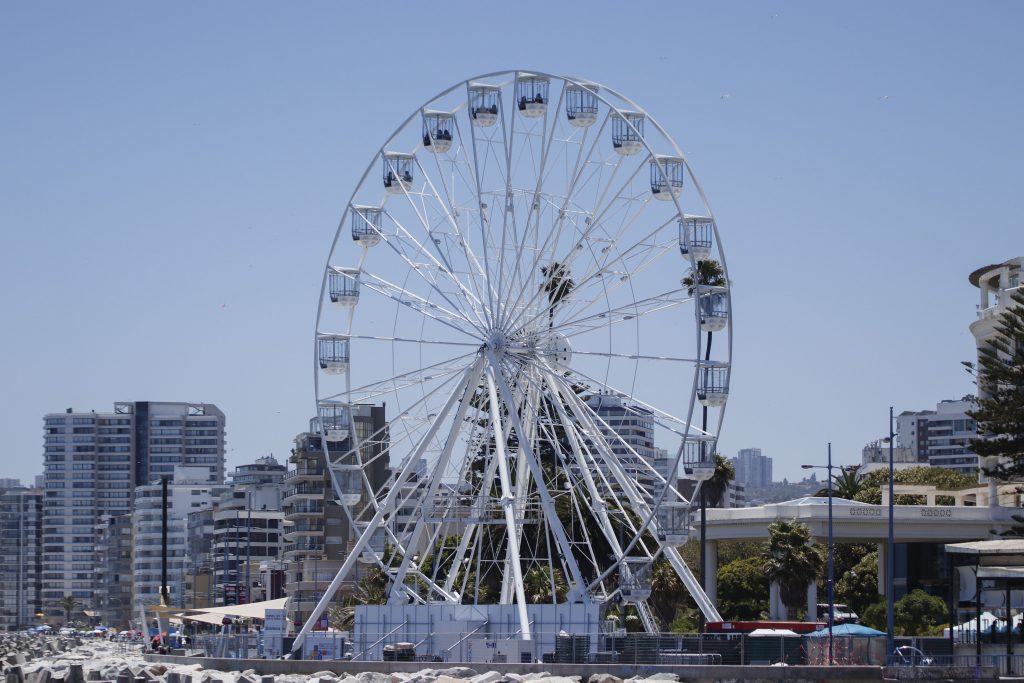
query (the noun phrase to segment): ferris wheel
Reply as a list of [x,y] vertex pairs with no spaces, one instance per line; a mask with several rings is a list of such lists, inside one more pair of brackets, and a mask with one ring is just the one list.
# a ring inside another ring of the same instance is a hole
[[[513,605],[522,638],[530,639],[529,607],[536,604],[633,605],[648,631],[658,627],[647,601],[653,562],[668,561],[709,621],[719,615],[676,549],[691,532],[690,504],[677,482],[710,478],[730,382],[732,338],[729,280],[717,226],[693,171],[667,132],[641,107],[609,87],[573,78],[511,70],[457,83],[415,110],[381,146],[352,195],[330,249],[318,308],[314,360],[318,423],[326,448],[335,498],[345,509],[352,532],[349,555],[299,636],[304,636],[341,584],[371,566],[385,573],[390,605]],[[384,407],[386,422],[370,420],[371,406]]]

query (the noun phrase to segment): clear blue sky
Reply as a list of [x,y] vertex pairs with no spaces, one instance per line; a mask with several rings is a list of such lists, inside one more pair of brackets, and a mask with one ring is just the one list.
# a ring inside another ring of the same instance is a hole
[[321,273],[334,229],[360,173],[396,125],[438,90],[480,72],[518,68],[576,75],[615,87],[640,103],[665,125],[688,155],[715,209],[734,284],[735,342],[732,394],[720,446],[726,454],[757,445],[776,460],[776,476],[799,477],[800,462],[822,462],[829,439],[839,462],[858,461],[861,446],[887,431],[887,408],[922,409],[973,390],[958,361],[974,356],[969,331],[978,296],[965,278],[974,268],[1024,253],[1024,194],[1021,190],[1024,4],[1007,2],[709,3],[269,3],[8,2],[0,5],[0,235],[2,476],[29,478],[42,470],[41,415],[66,408],[109,410],[115,400],[213,401],[227,413],[231,467],[269,452],[283,457],[312,414],[311,345]]

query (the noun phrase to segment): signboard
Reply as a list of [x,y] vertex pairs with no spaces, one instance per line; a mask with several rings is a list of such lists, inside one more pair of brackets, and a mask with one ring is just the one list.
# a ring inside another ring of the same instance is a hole
[[264,629],[263,631],[265,643],[265,656],[270,659],[276,658],[283,655],[283,638],[286,632],[287,627],[286,618],[286,610],[282,609],[266,609],[265,614]]
[[341,659],[343,654],[345,638],[335,633],[310,632],[303,643],[303,660],[324,660]]

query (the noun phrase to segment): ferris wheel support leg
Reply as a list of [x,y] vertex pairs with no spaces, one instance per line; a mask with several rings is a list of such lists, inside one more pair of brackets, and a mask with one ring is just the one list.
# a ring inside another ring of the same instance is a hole
[[494,358],[489,354],[489,362],[486,375],[489,395],[491,417],[495,438],[495,452],[492,457],[497,459],[499,476],[502,493],[502,505],[506,522],[507,534],[507,554],[511,562],[518,615],[520,623],[522,639],[532,640],[526,604],[520,561],[520,557],[512,493],[505,448],[505,437],[501,421],[495,379],[496,372]]
[[[570,572],[570,578],[575,590],[570,589],[570,594],[575,592],[579,601],[591,603],[590,595],[572,550],[572,547],[557,516],[553,499],[545,485],[542,471],[528,439],[528,435],[515,411],[512,393],[503,377],[492,372],[491,377],[496,379],[509,413],[509,418],[518,437],[520,446],[537,487],[537,491],[541,499],[541,507],[549,527],[555,536],[556,541]],[[492,370],[497,367],[493,352],[488,352]]]
[[676,548],[663,546],[663,552],[675,570],[681,581],[690,593],[707,622],[715,622],[722,621],[722,617],[713,603],[707,595],[696,578],[690,570]]
[[441,423],[451,411],[457,401],[465,399],[470,388],[469,383],[472,375],[479,370],[481,360],[477,359],[466,371],[464,377],[455,388],[438,414],[437,418],[421,439],[415,451],[409,458],[397,476],[393,485],[364,532],[359,537],[343,564],[304,624],[293,644],[292,653],[299,652],[308,633],[323,613],[342,583],[354,566],[361,553],[369,542],[371,531],[379,526],[385,515],[393,506],[403,486],[413,473],[420,458],[435,436]]
[[[473,523],[468,525],[461,539],[452,562],[452,568],[461,566],[469,546],[470,542],[480,525]],[[497,458],[489,458],[482,481],[487,482],[493,482],[497,467]],[[452,570],[446,580],[444,586],[445,592],[451,592],[458,573]],[[482,506],[486,498],[486,488],[482,487],[476,498],[476,505]]]
[[552,372],[546,368],[545,373],[547,381],[555,394],[554,406],[561,422],[569,427],[566,431],[574,457],[580,465],[580,472],[591,498],[591,507],[595,512],[600,523],[602,533],[617,557],[622,557],[622,550],[607,511],[607,507],[598,490],[589,468],[585,464],[587,460],[584,456],[571,421],[566,413],[562,398],[563,389],[571,392],[571,388],[562,387]]
[[[447,467],[460,430],[471,401],[463,400],[460,404],[435,468],[437,475],[431,478],[424,502],[429,505],[434,503],[437,490],[441,483],[442,475]],[[417,522],[410,541],[406,545],[402,560],[391,588],[389,603],[396,604],[403,599],[405,580],[410,564],[420,542],[426,523],[422,516]],[[473,366],[467,385],[471,389],[477,386],[482,374],[482,363],[478,360]],[[458,602],[449,592],[445,591],[440,594],[447,602]],[[435,584],[432,589],[441,593],[441,588]]]

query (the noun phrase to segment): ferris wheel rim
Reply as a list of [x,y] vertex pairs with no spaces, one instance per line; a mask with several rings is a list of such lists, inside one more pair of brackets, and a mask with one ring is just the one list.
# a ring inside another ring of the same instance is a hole
[[[563,81],[562,93],[569,85],[586,89],[608,107],[608,113],[626,111],[612,102],[601,93],[608,93],[631,105],[644,114],[645,119],[672,146],[672,150],[682,162],[710,219],[719,261],[727,279],[728,275],[723,245],[719,237],[718,225],[714,218],[710,205],[688,160],[670,134],[645,110],[619,92],[606,86],[577,78],[557,75],[533,70],[513,70],[492,72],[460,81],[439,93],[415,110],[396,129],[375,154],[357,183],[351,197],[344,210],[329,253],[328,265],[325,269],[321,286],[321,294],[317,312],[316,338],[332,334],[321,330],[328,271],[332,268],[331,258],[337,251],[339,242],[353,211],[358,211],[363,205],[355,203],[357,196],[370,178],[376,164],[387,156],[395,154],[390,148],[397,137],[413,123],[415,119],[431,111],[430,104],[461,88],[467,88],[482,81],[511,75],[512,79],[493,86],[500,91],[526,74]],[[692,428],[696,405],[698,374],[701,368],[709,363],[701,359],[702,335],[699,310],[695,303],[694,307],[697,359],[678,359],[693,363],[694,371],[686,422]],[[729,320],[727,327],[726,361],[716,361],[724,365],[728,374],[732,372],[732,324],[731,287],[726,287],[724,293],[728,300]],[[314,361],[315,393],[318,409],[322,400],[320,388],[320,375],[316,360],[316,348],[314,348]],[[651,513],[645,516],[640,532],[635,535],[631,545],[636,543],[654,519],[656,503],[651,508]],[[655,159],[661,156],[652,147],[647,135],[640,134],[640,139],[647,153],[646,158]],[[717,409],[717,426],[713,433],[720,434],[725,410],[723,406]],[[685,214],[679,196],[672,195],[677,214],[681,219]],[[417,146],[413,153],[403,153],[413,158],[423,174],[428,175],[414,155],[421,149]],[[689,258],[691,270],[696,272],[696,259],[691,251]],[[353,332],[350,318],[349,327],[345,334],[350,338],[359,338]],[[360,272],[364,272],[363,265],[367,252],[364,248],[359,267]],[[661,501],[668,491],[664,486],[657,500]],[[680,454],[684,447],[688,437],[684,436],[679,448]],[[378,208],[386,211],[386,197],[384,201]],[[477,200],[481,199],[480,190],[477,186]],[[510,118],[514,125],[516,118],[514,112]],[[423,344],[424,340],[408,340]],[[678,452],[675,460],[678,467],[679,457]],[[631,398],[635,398],[635,392],[630,391]],[[476,327],[477,332],[484,332],[482,328]],[[465,346],[472,346],[472,342],[465,342]],[[625,554],[617,563],[625,561]],[[402,309],[396,306],[396,315]],[[421,247],[423,254],[429,252]],[[538,188],[543,180],[538,179]],[[586,355],[586,350],[578,352]]]

